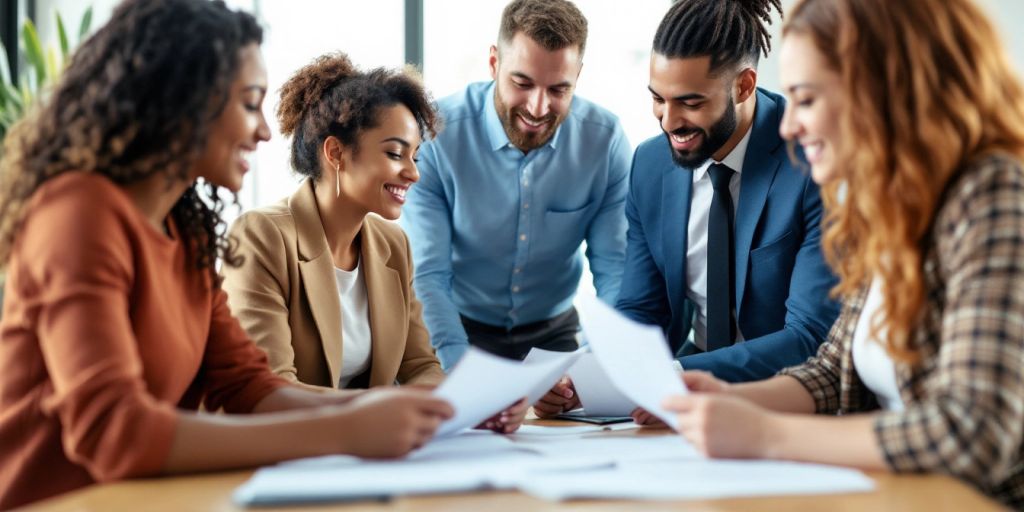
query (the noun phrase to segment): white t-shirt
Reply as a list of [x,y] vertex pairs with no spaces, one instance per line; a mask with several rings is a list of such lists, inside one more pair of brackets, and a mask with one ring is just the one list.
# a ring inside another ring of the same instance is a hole
[[[872,282],[862,311],[853,335],[852,357],[854,366],[861,380],[870,391],[875,394],[881,407],[886,410],[903,410],[904,406],[899,393],[893,361],[879,340],[869,337],[871,317],[882,307],[882,283],[876,277]],[[886,333],[884,327],[877,335],[882,336]]]
[[369,322],[368,299],[364,276],[360,262],[357,262],[356,268],[350,272],[335,267],[335,276],[341,305],[342,333],[343,345],[339,387],[343,388],[355,377],[367,370],[370,366],[371,346],[371,335]]

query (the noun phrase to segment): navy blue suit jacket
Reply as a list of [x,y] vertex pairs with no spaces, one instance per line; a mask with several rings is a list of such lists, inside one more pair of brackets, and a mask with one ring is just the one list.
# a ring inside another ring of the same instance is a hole
[[[768,378],[786,366],[798,364],[815,354],[838,314],[838,304],[828,299],[828,291],[836,282],[820,251],[820,229],[822,209],[818,188],[807,173],[794,167],[778,131],[785,106],[783,97],[758,88],[755,116],[741,175],[741,185],[735,219],[735,291],[739,329],[746,341],[719,350],[680,357],[683,368],[709,370],[721,379],[734,382]],[[678,167],[671,158],[670,147],[663,134],[643,142],[635,151],[626,206],[628,225],[626,262],[617,308],[634,320],[663,327],[673,352],[678,354],[692,327],[695,305],[686,297],[686,255],[692,169]]]

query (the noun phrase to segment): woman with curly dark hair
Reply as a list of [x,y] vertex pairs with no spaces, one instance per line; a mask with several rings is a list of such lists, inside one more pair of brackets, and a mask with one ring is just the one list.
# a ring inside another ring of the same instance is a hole
[[[225,237],[219,190],[238,191],[247,168],[245,156],[270,135],[261,107],[266,91],[266,74],[260,52],[261,30],[251,16],[205,0],[128,0],[116,9],[111,21],[81,46],[49,100],[9,133],[0,167],[0,263],[9,271],[0,333],[0,509],[10,508],[97,482],[139,476],[248,466],[333,452],[375,457],[400,455],[427,441],[452,408],[421,390],[371,391],[357,396],[336,391],[314,392],[294,386],[270,372],[266,359],[230,313],[214,272],[214,261],[221,256],[227,266],[239,263]],[[200,403],[209,410],[224,409],[226,415],[194,414]],[[262,413],[245,419],[232,413]]]
[[[438,385],[445,376],[433,351],[412,284],[412,263],[407,235],[394,222],[401,214],[407,190],[419,180],[415,155],[425,135],[436,135],[440,119],[415,72],[380,68],[365,72],[356,68],[344,53],[326,54],[298,71],[282,86],[278,114],[282,133],[291,137],[291,163],[294,171],[307,178],[292,196],[274,205],[245,213],[230,230],[238,239],[242,265],[224,268],[224,284],[232,310],[257,344],[268,353],[271,369],[290,381],[330,388],[360,388],[398,384]],[[528,406],[520,402],[482,425],[505,433],[517,429]]]

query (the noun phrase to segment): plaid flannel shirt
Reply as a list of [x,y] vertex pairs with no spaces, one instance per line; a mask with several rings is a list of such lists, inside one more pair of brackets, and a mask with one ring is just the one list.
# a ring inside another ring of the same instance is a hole
[[[1024,168],[1019,160],[996,154],[984,158],[965,168],[946,194],[935,221],[924,261],[926,300],[921,321],[911,336],[922,357],[916,366],[895,361],[896,377],[905,410],[881,412],[873,428],[888,465],[895,472],[936,472],[952,475],[973,485],[985,493],[1018,509],[1024,508],[1024,324]],[[879,409],[876,399],[859,378],[852,361],[852,337],[866,297],[866,292],[846,302],[819,353],[802,365],[785,369],[779,373],[795,377],[813,396],[818,414],[845,414]]]

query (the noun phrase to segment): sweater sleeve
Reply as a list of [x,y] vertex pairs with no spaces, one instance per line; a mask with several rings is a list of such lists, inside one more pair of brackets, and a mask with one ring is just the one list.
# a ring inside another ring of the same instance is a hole
[[222,408],[229,413],[250,413],[261,400],[278,388],[289,384],[286,380],[273,374],[269,367],[266,354],[255,345],[228,308],[226,293],[220,289],[215,289],[211,298],[212,313],[209,337],[204,355],[202,368],[205,385],[205,405],[210,411]]
[[70,460],[84,467],[98,481],[157,474],[161,470],[172,444],[177,415],[172,404],[159,401],[148,391],[139,350],[129,315],[133,270],[131,242],[123,213],[111,208],[96,208],[106,200],[101,189],[95,194],[66,194],[55,197],[39,197],[20,232],[18,253],[29,256],[20,259],[16,271],[25,276],[22,294],[31,304],[25,305],[37,314],[37,338],[53,388],[43,402],[44,414],[57,416],[61,425],[63,449]]

